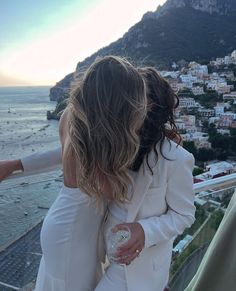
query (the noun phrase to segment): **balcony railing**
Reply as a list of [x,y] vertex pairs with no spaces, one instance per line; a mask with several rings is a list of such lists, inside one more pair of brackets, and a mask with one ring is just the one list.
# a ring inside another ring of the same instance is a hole
[[[31,174],[19,173],[14,174],[5,181],[0,184],[0,221],[5,221],[0,226],[0,290],[3,291],[17,290],[30,283],[36,278],[41,252],[39,237],[42,221],[48,209],[56,197],[61,184],[59,168],[55,168],[46,173],[36,172]],[[213,208],[205,211],[205,217],[203,223],[196,225],[197,229],[192,235],[192,238],[185,247],[179,254],[173,256],[170,285],[172,291],[183,291],[195,273],[208,246],[216,230],[211,230],[212,219],[219,209],[225,210],[220,205],[216,203]],[[222,177],[194,184],[194,190],[196,194],[202,191],[209,191],[204,195],[210,198],[220,192],[222,196],[230,196],[236,184],[236,174],[231,174]],[[27,290],[31,290],[30,286]]]

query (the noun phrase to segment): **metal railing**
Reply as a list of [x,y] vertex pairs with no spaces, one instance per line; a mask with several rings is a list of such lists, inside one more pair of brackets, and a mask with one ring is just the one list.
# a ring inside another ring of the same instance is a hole
[[[195,193],[196,193],[214,188],[223,187],[227,187],[225,186],[232,184],[230,183],[236,182],[236,173],[232,173],[234,174],[231,174],[216,178],[207,180],[202,182],[195,183],[194,185],[194,189]],[[7,180],[12,179],[37,175],[41,173],[45,173],[57,170],[60,170],[61,168],[57,166],[53,167],[52,167],[48,170],[42,170],[30,173],[18,172],[13,173],[12,175],[7,178]]]
[[195,193],[211,189],[215,189],[220,187],[225,188],[229,186],[233,183],[235,183],[236,185],[236,173],[232,174],[231,174],[216,178],[194,184],[194,189]]

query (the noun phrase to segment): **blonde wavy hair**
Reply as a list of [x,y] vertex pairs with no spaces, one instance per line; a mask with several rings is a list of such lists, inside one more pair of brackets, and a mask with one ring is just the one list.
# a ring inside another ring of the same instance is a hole
[[77,186],[83,191],[90,196],[99,199],[103,197],[103,185],[104,177],[112,190],[112,199],[122,202],[127,201],[127,194],[132,180],[128,172],[139,149],[140,143],[138,132],[142,126],[146,115],[146,103],[147,105],[145,83],[143,79],[136,68],[131,65],[128,61],[122,58],[114,56],[108,56],[96,60],[85,73],[82,79],[71,92],[68,105],[69,119],[69,133],[70,141],[65,153],[66,155],[72,152],[75,157]]

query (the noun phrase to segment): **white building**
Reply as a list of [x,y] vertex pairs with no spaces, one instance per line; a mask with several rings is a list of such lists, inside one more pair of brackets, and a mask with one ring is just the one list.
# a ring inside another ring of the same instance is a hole
[[191,235],[187,235],[180,241],[179,242],[175,247],[174,246],[173,252],[178,254],[183,252],[184,250],[190,242],[191,242],[193,237]]
[[186,88],[190,88],[190,90],[193,86],[193,83],[196,82],[197,82],[197,77],[192,75],[193,74],[184,74],[180,75],[181,82],[183,83]]
[[215,117],[210,117],[208,120],[209,124],[214,124],[218,125],[219,117],[217,117],[213,116]]
[[227,65],[231,64],[232,63],[232,59],[231,56],[225,56],[224,59],[224,64]]
[[208,109],[200,108],[199,107],[198,112],[201,117],[208,117],[206,118],[212,117],[216,114],[215,113],[214,109]]
[[224,58],[216,58],[216,64],[219,65],[223,65],[224,63]]
[[220,78],[217,74],[214,78],[212,75],[212,78],[208,81],[206,81],[207,87],[209,89],[217,91],[220,94],[229,93],[231,89],[231,85],[227,85],[227,83],[225,79],[224,78]]
[[194,62],[190,62],[189,65],[189,74],[192,74],[190,75],[195,76],[201,79],[202,78],[208,76],[208,69],[207,65],[201,65],[198,63]]
[[187,126],[195,126],[196,120],[196,116],[194,115],[182,115],[181,118]]
[[186,128],[186,127],[182,119],[176,119],[175,122],[176,126],[178,130],[185,130]]
[[195,132],[183,134],[181,134],[183,141],[193,141],[196,147],[199,148],[206,148],[210,149],[211,148],[211,144],[212,143],[208,142],[208,138],[209,138],[208,134],[201,132],[199,132],[195,131]]
[[223,114],[224,114],[224,110],[225,106],[224,103],[217,103],[217,104],[214,108],[215,112],[215,116],[218,117]]
[[217,129],[217,132],[223,135],[227,134],[230,135],[230,130],[228,129]]
[[236,60],[236,50],[235,50],[231,53],[231,57],[235,60]]
[[204,90],[203,87],[197,86],[196,87],[192,87],[192,89],[191,89],[193,94],[196,96],[197,95],[203,95],[204,94]]
[[193,133],[197,131],[197,129],[195,125],[196,119],[197,118],[193,115],[183,115],[176,119],[176,125],[179,130],[184,130],[188,133]]
[[232,102],[236,103],[236,92],[234,91],[232,92],[231,92],[228,94],[224,94],[223,96],[223,100],[234,101]]
[[209,173],[212,177],[221,174],[230,174],[234,172],[234,168],[232,164],[225,161],[221,161],[223,162],[219,162],[211,164],[206,166],[207,171],[209,171]]
[[235,122],[236,118],[236,113],[232,112],[228,112],[230,111],[226,112],[220,115],[219,121],[218,123],[218,127],[231,127],[234,120]]
[[218,92],[220,94],[230,93],[231,89],[231,85],[227,85],[227,83],[225,82],[220,83],[216,84],[215,88],[214,90]]
[[182,108],[189,108],[196,107],[196,104],[194,99],[193,98],[189,98],[181,97],[179,99],[179,107]]
[[173,79],[177,79],[180,73],[179,71],[160,71],[160,73],[164,78],[171,77]]

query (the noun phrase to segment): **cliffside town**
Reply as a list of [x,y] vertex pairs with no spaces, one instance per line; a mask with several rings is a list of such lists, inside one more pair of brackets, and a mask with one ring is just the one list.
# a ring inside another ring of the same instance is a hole
[[173,62],[179,63],[183,60],[187,62],[194,60],[199,63],[207,63],[213,58],[226,56],[236,48],[236,0],[168,0],[164,5],[160,6],[153,12],[149,12],[145,13],[142,19],[125,33],[122,38],[101,49],[77,64],[75,72],[68,75],[51,89],[50,96],[51,100],[58,100],[65,94],[67,94],[71,82],[89,66],[98,56],[113,55],[123,56],[130,59],[138,65],[149,65],[154,66],[160,70],[170,69]]

